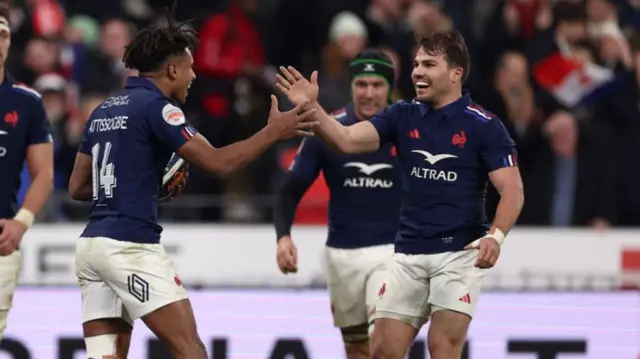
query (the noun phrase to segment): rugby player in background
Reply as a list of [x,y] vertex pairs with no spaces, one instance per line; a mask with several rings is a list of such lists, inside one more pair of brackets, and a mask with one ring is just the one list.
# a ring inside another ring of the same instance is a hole
[[[0,340],[6,327],[8,313],[11,307],[13,295],[19,276],[21,261],[19,246],[26,231],[33,223],[37,214],[42,210],[53,190],[53,148],[50,128],[40,96],[36,91],[17,82],[8,74],[5,65],[11,42],[11,34],[10,9],[4,4],[0,4],[0,112],[0,153],[0,334]],[[17,209],[17,193],[20,187],[20,174],[26,159],[31,182],[21,208]]]
[[[461,89],[468,74],[470,62],[467,46],[462,36],[456,31],[434,33],[420,39],[412,73],[417,95],[415,101],[395,103],[371,119],[347,127],[328,115],[315,103],[310,105],[318,110],[313,117],[321,123],[315,129],[316,134],[329,145],[341,152],[351,154],[374,152],[388,143],[396,144],[405,186],[398,233],[395,244],[395,259],[379,292],[374,332],[372,336],[372,358],[403,359],[420,329],[430,319],[428,345],[431,359],[452,359],[460,357],[470,322],[476,307],[485,270],[495,265],[505,236],[516,222],[524,202],[522,183],[517,165],[514,143],[499,118],[473,103],[468,92]],[[317,99],[317,72],[308,81],[294,69],[281,70],[280,84],[297,103]],[[493,223],[488,223],[485,211],[485,192],[489,179],[501,196]]]
[[300,112],[302,105],[284,114],[278,111],[276,98],[272,95],[272,106],[268,125],[249,139],[218,149],[211,146],[187,121],[178,105],[185,102],[190,85],[194,79],[192,49],[197,46],[196,34],[175,24],[172,11],[168,12],[168,27],[143,29],[127,47],[123,60],[127,68],[137,70],[140,76],[128,78],[125,89],[109,98],[94,110],[86,125],[69,185],[70,196],[75,199],[93,201],[89,221],[77,243],[76,254],[76,274],[81,287],[83,328],[88,358],[126,358],[134,321],[140,318],[167,347],[175,359],[207,359],[206,348],[198,337],[196,323],[190,302],[172,263],[160,243],[161,228],[157,222],[157,205],[159,188],[166,164],[174,153],[189,162],[215,175],[224,176],[256,158],[278,140],[308,133],[298,130],[315,125],[304,120],[313,114],[313,110]]
[[[393,242],[398,226],[401,197],[401,181],[399,163],[393,146],[389,144],[372,153],[357,155],[344,155],[332,151],[316,138],[308,138],[303,141],[284,183],[276,196],[274,219],[278,241],[277,262],[280,269],[285,274],[297,271],[297,251],[290,235],[297,205],[305,192],[322,171],[330,191],[329,214],[329,225],[325,256],[328,286],[331,299],[334,323],[341,331],[348,359],[370,359],[369,336],[373,328],[373,319],[370,315],[378,291],[382,283],[384,271],[393,259]],[[330,115],[345,126],[369,120],[388,104],[395,79],[394,68],[391,60],[379,50],[367,49],[350,63],[350,70],[352,103]]]

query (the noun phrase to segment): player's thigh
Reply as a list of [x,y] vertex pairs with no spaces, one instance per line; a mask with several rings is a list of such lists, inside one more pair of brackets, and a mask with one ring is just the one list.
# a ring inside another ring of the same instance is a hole
[[92,238],[80,238],[76,246],[76,275],[81,291],[81,313],[83,324],[83,335],[85,339],[85,344],[89,358],[99,358],[112,356],[121,359],[127,358],[131,338],[132,326],[133,321],[124,307],[122,301],[97,273],[94,268],[103,266],[101,252],[94,250],[96,240]]
[[394,261],[394,249],[392,244],[378,247],[374,257],[372,256],[375,260],[369,269],[365,284],[365,304],[367,309],[369,325],[369,335],[372,334],[374,319],[375,321],[375,309],[378,298],[379,291],[387,277],[387,271],[391,269]]
[[327,274],[327,281],[331,304],[331,310],[335,327],[344,328],[358,327],[367,323],[367,311],[365,303],[365,286],[368,273],[368,268],[363,265],[364,252],[360,249],[340,249],[327,247],[325,251],[325,262]]
[[151,331],[162,341],[166,344],[174,355],[185,354],[189,353],[197,348],[197,352],[206,352],[205,347],[197,333],[197,326],[191,303],[187,298],[165,305],[142,317],[142,319]]
[[428,302],[429,290],[428,275],[422,256],[411,256],[403,254],[396,254],[386,273],[385,278],[377,294],[378,299],[375,305],[375,324],[371,340],[374,357],[389,358],[404,358],[420,328],[427,322],[429,310]]
[[104,257],[108,259],[100,269],[99,274],[117,294],[132,319],[142,318],[146,325],[162,340],[168,345],[174,355],[192,355],[193,350],[203,351],[204,347],[198,337],[194,314],[185,290],[176,273],[176,268],[160,244],[137,244],[104,239],[100,244],[100,251],[104,253]]
[[[130,326],[133,326],[133,320],[125,308],[121,298],[99,273],[97,269],[107,266],[108,259],[100,249],[99,244],[100,238],[80,238],[76,245],[75,268],[76,278],[79,284],[81,293],[81,314],[83,323],[106,319],[118,318],[122,320]],[[98,334],[111,333],[117,333],[102,330],[98,330]],[[94,331],[88,335],[96,335]]]
[[408,255],[397,253],[385,273],[383,281],[376,294],[377,298],[375,305],[375,319],[385,318],[399,320],[419,330],[428,320],[429,310],[428,298],[430,289],[427,271],[421,255]]
[[97,273],[116,294],[121,300],[127,312],[133,320],[140,318],[154,311],[167,305],[187,298],[186,292],[177,275],[175,266],[160,244],[139,244],[112,240],[105,238],[101,238],[97,246],[103,259],[100,267],[96,269]]
[[475,267],[477,256],[477,249],[470,250],[433,255],[435,264],[438,270],[434,272],[430,280],[430,292],[429,303],[432,308],[432,319],[429,336],[436,338],[443,338],[452,343],[463,344],[469,324],[477,306],[481,290],[482,281],[484,276],[484,270]]
[[8,314],[12,305],[13,297],[19,276],[22,262],[22,256],[20,251],[15,251],[11,254],[6,256],[0,256],[0,338],[2,338],[2,334],[7,325]]

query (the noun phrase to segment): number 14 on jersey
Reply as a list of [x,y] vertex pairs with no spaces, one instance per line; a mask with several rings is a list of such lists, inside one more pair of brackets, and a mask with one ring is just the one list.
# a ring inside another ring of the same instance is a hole
[[[100,158],[100,152],[101,146],[99,143],[94,145],[92,148],[92,167],[93,189],[93,200],[99,200],[101,195],[100,191],[102,190],[105,198],[113,198],[115,187],[116,189],[117,179],[115,175],[115,168],[114,164],[109,162],[110,152],[112,148],[111,142],[106,142],[104,145],[104,150],[101,159]],[[101,163],[98,164],[99,158]]]

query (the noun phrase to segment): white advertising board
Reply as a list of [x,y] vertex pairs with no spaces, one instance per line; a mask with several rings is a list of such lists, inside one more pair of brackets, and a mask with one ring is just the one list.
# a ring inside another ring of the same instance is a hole
[[[275,260],[276,242],[273,228],[268,226],[181,225],[167,225],[163,233],[162,241],[178,268],[180,277],[186,285],[225,286],[299,287],[324,284],[323,256],[326,227],[296,227],[292,233],[299,252],[299,272],[295,275],[283,276],[277,269]],[[640,231],[617,231],[599,232],[591,230],[557,230],[516,228],[507,238],[497,266],[487,273],[486,285],[493,288],[526,289],[572,288],[577,289],[609,288],[618,286],[622,271],[622,252],[626,250],[640,250]],[[78,225],[37,225],[28,231],[21,247],[23,252],[23,268],[20,283],[24,285],[75,285],[74,268],[75,243],[83,228]]]
[[[512,294],[490,293],[481,296],[476,315],[471,326],[463,359],[637,359],[640,354],[640,293],[584,293],[560,294],[528,293]],[[324,290],[312,291],[191,291],[190,296],[197,318],[200,337],[207,346],[210,359],[340,359],[345,357],[339,332],[332,327],[329,299]],[[0,346],[0,359],[78,359],[86,357],[82,336],[80,314],[80,293],[77,289],[35,288],[19,288],[15,295],[4,340]],[[129,359],[167,359],[171,358],[140,321],[135,325]],[[426,332],[424,328],[409,355],[408,359],[424,359],[428,358],[424,343]]]

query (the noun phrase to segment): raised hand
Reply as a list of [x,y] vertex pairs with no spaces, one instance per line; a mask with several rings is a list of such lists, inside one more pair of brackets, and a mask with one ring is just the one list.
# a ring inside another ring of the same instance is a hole
[[274,128],[277,132],[280,139],[286,139],[295,136],[313,136],[313,132],[309,130],[320,123],[316,121],[311,120],[311,116],[315,113],[316,109],[315,108],[305,109],[309,102],[308,100],[303,101],[297,105],[294,109],[286,112],[280,112],[278,108],[278,103],[276,95],[271,95],[272,102],[271,107],[268,126]]
[[276,86],[283,94],[287,96],[290,102],[295,105],[299,105],[305,101],[310,103],[317,100],[319,92],[319,88],[317,80],[317,71],[313,72],[309,81],[297,70],[294,67],[290,66],[286,68],[281,66],[279,69],[280,73],[276,75]]

